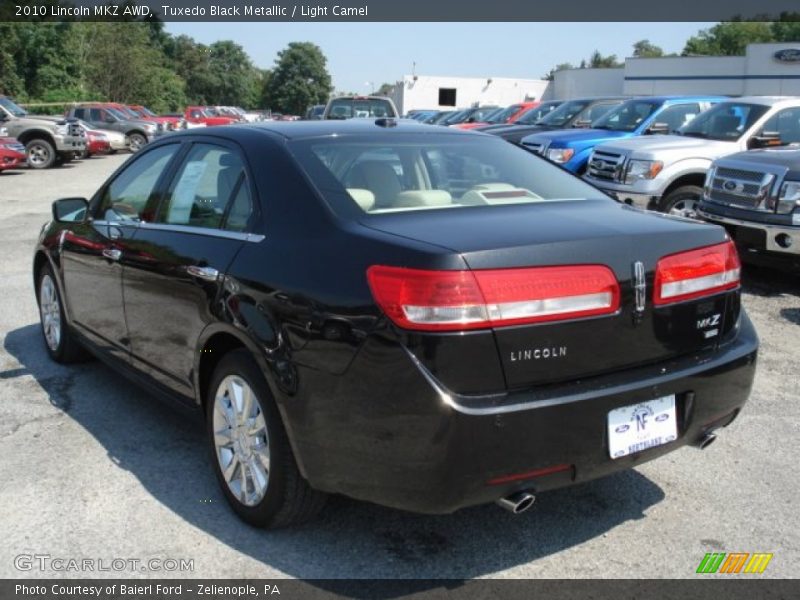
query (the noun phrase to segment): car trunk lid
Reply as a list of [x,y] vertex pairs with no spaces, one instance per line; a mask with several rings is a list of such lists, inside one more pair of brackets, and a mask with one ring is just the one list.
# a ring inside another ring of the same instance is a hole
[[[614,314],[496,327],[494,334],[508,389],[573,380],[693,353],[713,350],[721,337],[734,325],[735,315],[725,313],[729,298],[738,292],[728,291],[655,307],[653,294],[657,264],[662,257],[726,242],[725,231],[716,226],[641,211],[622,205],[609,207],[609,200],[581,200],[498,207],[478,207],[459,210],[421,211],[369,217],[362,222],[369,227],[392,234],[434,244],[458,252],[473,271],[580,265],[604,265],[612,271],[619,285],[619,308]],[[636,301],[637,270],[639,277],[639,306]]]

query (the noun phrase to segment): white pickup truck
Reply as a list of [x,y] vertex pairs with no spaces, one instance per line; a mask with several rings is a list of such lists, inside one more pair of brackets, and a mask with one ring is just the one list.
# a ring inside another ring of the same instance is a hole
[[771,147],[800,142],[800,97],[765,97],[753,96],[732,99],[718,104],[699,115],[672,135],[630,138],[597,146],[590,157],[585,180],[620,200],[640,207],[693,217],[703,194],[703,186],[707,170],[715,159],[737,152],[757,148]]

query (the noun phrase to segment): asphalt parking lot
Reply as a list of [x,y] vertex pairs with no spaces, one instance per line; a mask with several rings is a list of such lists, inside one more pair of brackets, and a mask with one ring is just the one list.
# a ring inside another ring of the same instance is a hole
[[[767,552],[775,554],[763,577],[795,577],[800,557],[800,512],[797,508],[800,473],[797,451],[800,434],[800,278],[776,272],[747,269],[744,303],[760,334],[762,346],[754,392],[742,416],[705,452],[687,447],[637,469],[584,485],[541,495],[532,510],[515,517],[493,505],[469,509],[450,516],[418,516],[335,497],[318,520],[299,528],[270,532],[252,529],[238,520],[226,505],[209,466],[201,428],[96,362],[64,368],[49,361],[41,339],[30,271],[33,245],[55,197],[90,195],[125,155],[87,160],[48,171],[3,173],[0,180],[0,373],[0,577],[106,576],[367,578],[582,577],[692,577],[705,552]],[[123,571],[65,572],[50,568],[19,571],[14,557],[37,554],[72,560],[193,559],[194,571],[148,571],[128,566]]]

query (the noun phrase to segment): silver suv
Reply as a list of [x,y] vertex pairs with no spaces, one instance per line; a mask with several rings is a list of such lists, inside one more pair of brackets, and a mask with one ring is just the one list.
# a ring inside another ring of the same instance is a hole
[[800,98],[752,96],[733,99],[718,104],[699,115],[672,135],[653,137],[640,137],[607,143],[596,147],[590,158],[585,179],[618,199],[641,207],[694,217],[702,194],[706,173],[713,160],[740,151],[800,142]]
[[38,169],[49,168],[61,162],[68,162],[77,154],[82,154],[85,149],[85,136],[80,126],[75,122],[56,117],[31,116],[8,97],[0,95],[0,127],[6,129],[9,136],[14,137],[24,146],[28,164],[31,168]]

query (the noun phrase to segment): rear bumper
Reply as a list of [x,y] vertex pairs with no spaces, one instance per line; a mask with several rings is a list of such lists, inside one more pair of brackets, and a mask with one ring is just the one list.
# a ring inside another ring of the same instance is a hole
[[[756,332],[743,312],[736,337],[709,356],[692,356],[608,376],[540,390],[479,397],[450,394],[401,345],[389,346],[386,341],[367,341],[345,376],[322,382],[320,373],[301,372],[298,379],[316,390],[285,399],[281,407],[303,473],[316,488],[388,506],[423,513],[448,513],[467,506],[491,502],[519,490],[543,491],[575,484],[630,468],[688,444],[697,444],[708,432],[731,423],[747,400],[754,376],[758,344]],[[606,429],[607,415],[612,409],[671,394],[677,397],[679,438],[674,442],[614,460],[609,457]],[[557,473],[490,486],[487,481],[549,468],[561,465]]]

